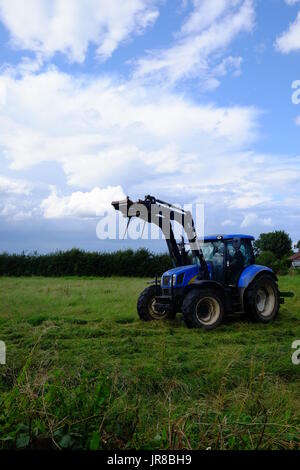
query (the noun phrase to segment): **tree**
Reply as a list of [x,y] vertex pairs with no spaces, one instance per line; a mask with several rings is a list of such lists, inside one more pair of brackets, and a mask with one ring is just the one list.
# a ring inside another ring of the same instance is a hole
[[286,257],[281,259],[278,259],[273,252],[268,251],[264,251],[257,257],[256,258],[256,264],[264,266],[266,266],[272,269],[275,273],[283,275],[288,274],[288,271],[290,267],[291,263],[290,259]]
[[271,252],[275,255],[277,259],[281,259],[290,255],[292,251],[292,241],[289,235],[284,231],[273,231],[275,232],[262,233],[259,238],[255,241],[254,246],[255,250],[258,255],[263,252],[268,251],[266,252]]
[[296,246],[300,251],[300,240],[299,240]]
[[277,260],[278,262],[277,258],[273,252],[267,251],[262,251],[256,258],[256,259],[255,263],[259,265],[266,266],[267,266],[274,270],[274,265],[275,267]]

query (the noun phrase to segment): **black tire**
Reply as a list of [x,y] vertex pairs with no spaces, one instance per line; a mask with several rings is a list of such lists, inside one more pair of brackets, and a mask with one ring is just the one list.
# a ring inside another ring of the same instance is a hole
[[156,288],[154,285],[146,288],[140,295],[138,299],[137,306],[137,311],[139,316],[141,320],[146,321],[155,321],[166,319],[170,319],[175,318],[176,312],[168,310],[161,313],[155,310],[155,299],[156,295],[161,295],[161,290],[159,286],[157,289],[157,294],[156,292]]
[[183,317],[186,324],[189,328],[202,328],[207,330],[211,330],[219,326],[223,322],[225,313],[223,299],[218,293],[211,289],[200,289],[198,290],[194,289],[188,293],[184,299],[182,307]]
[[273,277],[267,274],[265,274],[256,279],[248,288],[245,294],[245,311],[248,317],[253,321],[265,323],[268,323],[274,319],[278,313],[280,306],[280,296],[277,284]]

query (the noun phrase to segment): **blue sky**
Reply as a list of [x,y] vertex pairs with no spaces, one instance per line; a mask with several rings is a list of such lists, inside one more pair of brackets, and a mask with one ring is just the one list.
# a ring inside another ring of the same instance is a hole
[[300,0],[102,0],[0,0],[0,163],[0,251],[49,251],[77,246],[85,249],[110,250],[128,246],[135,247],[144,245],[153,249],[165,249],[161,242],[99,241],[96,236],[97,222],[110,207],[110,201],[128,194],[135,198],[151,193],[170,202],[205,204],[205,233],[244,232],[254,234],[279,229],[286,229],[296,242],[300,237],[300,153],[298,144],[300,132],[300,106],[292,103],[292,83],[300,79]]

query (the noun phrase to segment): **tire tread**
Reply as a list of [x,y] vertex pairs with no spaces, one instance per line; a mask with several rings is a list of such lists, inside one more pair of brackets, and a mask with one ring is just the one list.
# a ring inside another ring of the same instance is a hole
[[[184,320],[188,328],[198,328],[200,327],[207,330],[211,330],[215,328],[221,324],[224,318],[225,313],[223,300],[218,293],[211,289],[193,289],[188,293],[184,299],[182,307],[182,311]],[[205,297],[208,296],[213,297],[218,300],[221,309],[219,320],[212,325],[205,325],[200,323],[197,318],[195,311],[195,303],[200,300],[201,297]]]
[[[152,285],[148,287],[144,289],[144,290],[140,295],[137,302],[137,311],[139,316],[141,320],[147,322],[157,320],[151,316],[149,312],[149,303],[153,298],[155,294],[155,286]],[[164,319],[170,318],[174,318],[176,314],[172,311],[168,313],[168,314]],[[160,293],[160,286],[159,289],[158,287],[159,291],[158,293]]]
[[[267,274],[265,274],[254,280],[247,290],[245,294],[245,310],[246,314],[251,321],[255,322],[268,323],[274,319],[277,315],[279,311],[280,305],[280,297],[277,283],[276,282],[271,275]],[[259,287],[263,286],[266,282],[271,283],[273,286],[275,292],[276,298],[275,306],[273,310],[273,314],[269,318],[265,318],[259,315],[256,308],[254,301],[256,297],[256,293]]]

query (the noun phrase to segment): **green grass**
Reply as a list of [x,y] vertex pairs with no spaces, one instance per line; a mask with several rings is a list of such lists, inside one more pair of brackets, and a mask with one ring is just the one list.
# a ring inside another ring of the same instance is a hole
[[0,366],[0,448],[44,448],[129,449],[300,449],[300,367],[291,364],[292,342],[300,337],[300,276],[280,278],[280,289],[294,291],[297,297],[287,300],[276,321],[268,325],[248,323],[245,319],[229,319],[223,326],[211,332],[186,329],[180,316],[173,322],[143,323],[138,320],[136,312],[136,298],[146,285],[146,280],[121,278],[70,278],[56,279],[34,278],[0,278],[0,339],[7,344],[7,366]]

